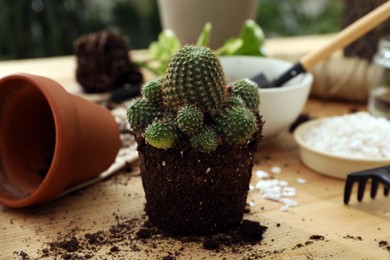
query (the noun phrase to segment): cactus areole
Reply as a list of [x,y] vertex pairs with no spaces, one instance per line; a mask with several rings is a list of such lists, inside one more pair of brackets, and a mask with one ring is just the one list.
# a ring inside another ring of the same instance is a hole
[[[180,138],[187,140],[192,147],[202,152],[209,153],[215,150],[221,144],[236,145],[244,145],[249,142],[255,132],[259,130],[258,114],[259,98],[256,83],[243,79],[227,84],[224,73],[218,57],[209,48],[190,45],[186,45],[177,52],[172,58],[165,75],[145,84],[142,90],[142,97],[135,100],[129,107],[127,113],[130,126],[136,136],[146,139],[147,143],[159,149],[169,149],[176,145]],[[171,128],[174,129],[175,134],[168,134],[167,126],[156,122],[165,121],[169,118]],[[201,137],[204,138],[206,131],[203,129],[207,129],[208,143],[205,139],[195,140]]]

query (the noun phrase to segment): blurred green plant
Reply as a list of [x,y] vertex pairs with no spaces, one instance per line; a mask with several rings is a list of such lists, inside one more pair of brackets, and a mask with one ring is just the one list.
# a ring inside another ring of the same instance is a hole
[[[263,45],[265,37],[261,27],[252,20],[247,20],[244,24],[238,37],[234,37],[229,39],[220,47],[214,51],[218,56],[241,55],[264,56]],[[138,63],[138,65],[147,69],[158,75],[164,74],[172,57],[182,46],[181,42],[173,31],[169,29],[165,29],[158,35],[158,40],[151,43],[149,47],[150,60],[146,60]],[[207,47],[212,36],[212,24],[206,23],[197,39],[196,46]]]
[[268,37],[291,36],[313,34],[333,33],[339,31],[341,26],[341,20],[344,2],[341,0],[291,0],[287,1],[261,0],[256,17],[256,22],[259,23]]

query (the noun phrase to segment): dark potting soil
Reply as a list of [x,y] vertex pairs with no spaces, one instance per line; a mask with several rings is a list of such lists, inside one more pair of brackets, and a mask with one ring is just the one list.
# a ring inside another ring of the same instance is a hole
[[129,55],[128,47],[124,38],[119,35],[109,31],[101,31],[99,32],[83,35],[76,39],[74,43],[74,50],[76,57],[77,64],[76,73],[76,79],[80,84],[86,93],[100,93],[114,90],[120,87],[138,85],[143,82],[143,75],[133,63]]
[[238,146],[220,145],[213,153],[203,153],[192,148],[185,140],[177,143],[175,147],[165,150],[156,148],[148,144],[142,139],[138,140],[138,148],[140,159],[140,167],[143,186],[147,203],[145,209],[152,223],[166,231],[176,234],[183,234],[208,235],[217,233],[238,225],[242,221],[253,165],[253,158],[260,137],[255,135],[252,141],[245,145]]
[[171,150],[169,154],[145,144],[140,146],[141,174],[147,202],[146,211],[151,221],[161,228],[172,233],[193,234],[208,234],[217,232],[238,224],[242,218],[246,202],[247,192],[251,175],[252,162],[250,154],[240,151],[226,149],[212,156],[198,153],[190,149],[184,149],[181,151]]

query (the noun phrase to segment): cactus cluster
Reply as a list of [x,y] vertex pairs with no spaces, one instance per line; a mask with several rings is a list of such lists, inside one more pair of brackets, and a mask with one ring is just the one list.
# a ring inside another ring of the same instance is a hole
[[235,145],[243,145],[247,143],[258,129],[257,117],[259,104],[259,96],[256,83],[245,79],[235,81],[227,85],[222,67],[218,58],[209,48],[187,45],[178,51],[173,57],[164,76],[145,84],[142,89],[142,97],[138,98],[132,102],[127,111],[128,120],[133,131],[137,136],[142,137],[151,145],[157,148],[166,149],[172,148],[180,138],[184,138],[193,148],[206,153],[214,151],[220,144]]

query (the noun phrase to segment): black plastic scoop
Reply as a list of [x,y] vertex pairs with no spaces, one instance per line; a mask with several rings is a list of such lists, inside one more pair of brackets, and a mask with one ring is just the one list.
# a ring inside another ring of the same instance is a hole
[[[390,17],[390,1],[387,1],[347,27],[343,30],[331,41],[322,47],[304,56],[289,69],[277,78],[270,82],[263,74],[259,74],[251,79],[258,84],[260,88],[270,88],[283,86],[288,81],[301,73],[311,70],[319,61],[323,60],[336,50],[344,47],[360,37],[361,36]],[[371,46],[374,48],[377,46]]]

